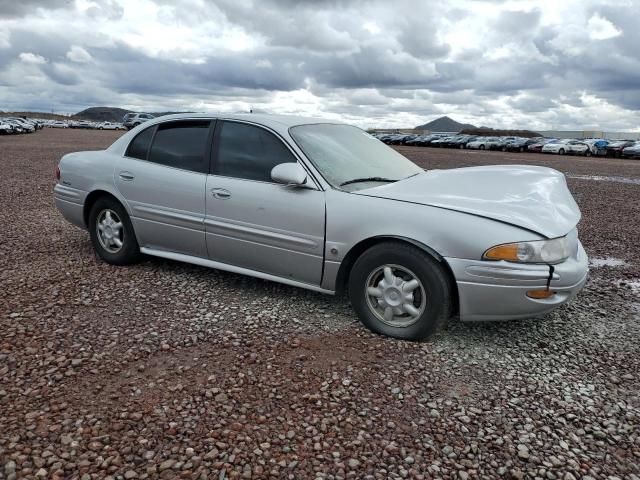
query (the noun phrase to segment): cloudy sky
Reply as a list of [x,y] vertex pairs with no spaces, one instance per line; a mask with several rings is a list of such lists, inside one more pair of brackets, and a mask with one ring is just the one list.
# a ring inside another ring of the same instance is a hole
[[90,106],[107,105],[147,111],[179,110],[236,112],[254,109],[277,113],[294,113],[342,119],[362,126],[413,126],[446,114],[457,120],[496,127],[548,128],[565,129],[599,127],[609,130],[640,130],[640,0],[491,0],[354,1],[343,0],[0,0],[0,110],[28,110],[74,112]]

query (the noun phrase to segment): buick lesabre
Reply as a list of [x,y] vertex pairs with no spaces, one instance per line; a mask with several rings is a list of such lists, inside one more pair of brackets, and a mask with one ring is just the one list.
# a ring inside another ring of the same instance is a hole
[[114,265],[129,265],[146,254],[244,274],[330,294],[345,291],[362,322],[373,331],[399,338],[416,340],[429,337],[454,315],[464,321],[517,319],[542,316],[570,300],[585,285],[588,259],[576,232],[581,215],[561,173],[548,168],[528,166],[491,166],[426,171],[367,133],[352,126],[305,118],[257,114],[231,115],[180,114],[149,120],[119,138],[106,150],[66,154],[59,163],[54,194],[57,207],[68,221],[88,231],[98,256]]

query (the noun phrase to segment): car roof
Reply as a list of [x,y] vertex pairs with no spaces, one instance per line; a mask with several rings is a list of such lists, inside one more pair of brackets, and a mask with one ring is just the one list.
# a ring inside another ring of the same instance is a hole
[[[235,120],[253,123],[266,127],[284,136],[289,136],[289,128],[294,126],[312,124],[345,124],[342,122],[326,119],[288,115],[253,113],[232,114],[214,113],[184,113],[180,114],[172,114],[153,118],[143,124],[145,129],[157,124],[178,120],[187,119],[208,119]],[[122,154],[126,149],[128,144],[139,131],[139,127],[128,132],[115,141],[107,150]]]
[[343,124],[343,122],[319,118],[289,115],[254,113],[238,113],[234,114],[212,113],[187,113],[183,114],[173,114],[155,118],[161,122],[171,120],[201,118],[239,120],[260,124],[269,127],[287,128],[299,125],[324,123]]

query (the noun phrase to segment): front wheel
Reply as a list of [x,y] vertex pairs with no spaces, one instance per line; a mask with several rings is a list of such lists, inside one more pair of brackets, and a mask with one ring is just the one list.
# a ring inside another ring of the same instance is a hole
[[98,199],[92,207],[89,216],[88,226],[92,243],[97,254],[108,263],[116,265],[126,265],[134,263],[139,260],[140,256],[139,248],[131,222],[125,209],[118,201],[110,197],[103,197]]
[[356,261],[350,273],[348,289],[352,305],[364,325],[371,331],[396,338],[408,340],[422,340],[431,336],[443,326],[451,315],[452,294],[447,275],[442,265],[432,257],[418,248],[399,242],[386,242],[377,245],[364,252]]
[[480,145],[479,148],[481,150],[485,150],[485,145]]
[[565,154],[565,150],[563,149],[559,149],[558,153],[560,154],[558,155],[563,155]]

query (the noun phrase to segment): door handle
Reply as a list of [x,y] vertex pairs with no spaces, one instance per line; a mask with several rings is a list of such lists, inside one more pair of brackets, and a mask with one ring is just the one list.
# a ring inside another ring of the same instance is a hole
[[231,193],[228,190],[220,188],[213,188],[215,189],[211,189],[211,193],[214,198],[221,199],[227,199],[231,197]]
[[123,180],[127,181],[131,181],[136,177],[130,172],[126,171],[122,171],[119,173],[119,177]]

